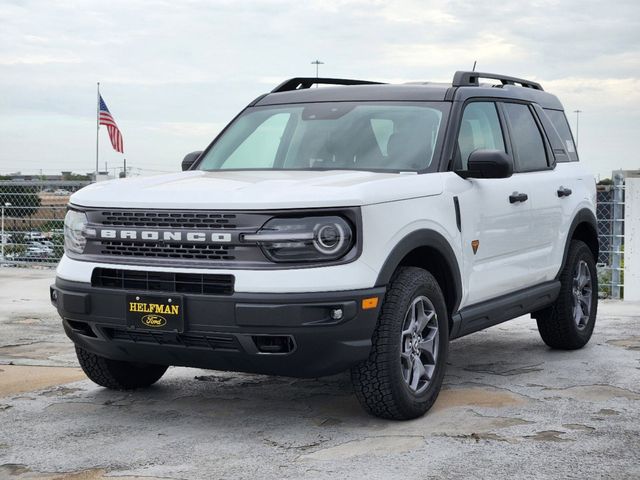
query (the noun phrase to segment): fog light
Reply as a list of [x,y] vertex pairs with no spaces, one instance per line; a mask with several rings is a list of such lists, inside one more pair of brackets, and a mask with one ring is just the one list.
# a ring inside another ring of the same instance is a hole
[[340,308],[335,308],[331,310],[330,315],[333,320],[340,320],[342,319],[344,314],[342,309]]

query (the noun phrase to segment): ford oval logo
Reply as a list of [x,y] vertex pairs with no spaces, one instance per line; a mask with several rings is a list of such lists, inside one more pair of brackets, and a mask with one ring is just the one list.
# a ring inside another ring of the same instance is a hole
[[153,314],[148,314],[141,317],[141,322],[145,325],[149,327],[161,327],[165,326],[167,322],[165,318],[159,315]]

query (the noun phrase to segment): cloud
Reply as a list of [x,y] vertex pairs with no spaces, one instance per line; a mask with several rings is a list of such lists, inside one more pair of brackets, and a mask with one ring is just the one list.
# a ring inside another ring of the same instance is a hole
[[[312,59],[322,59],[321,75],[393,81],[450,81],[455,70],[471,68],[475,59],[480,71],[495,71],[539,81],[562,100],[569,111],[578,108],[587,112],[581,125],[581,156],[606,171],[611,144],[617,145],[615,162],[636,163],[629,126],[638,120],[640,64],[640,3],[635,0],[619,0],[614,4],[591,0],[539,0],[482,4],[474,0],[312,0],[305,2],[290,0],[184,0],[115,0],[108,2],[26,0],[0,3],[0,146],[0,172],[46,163],[63,169],[91,163],[94,147],[96,82],[100,80],[105,100],[123,129],[130,162],[158,169],[174,169],[182,154],[206,146],[216,131],[252,100],[289,77],[315,75]],[[100,154],[112,161],[120,161],[106,148]],[[607,140],[599,135],[606,130]]]
[[461,66],[458,68],[470,67],[475,59],[481,58],[483,62],[493,62],[511,56],[526,56],[527,52],[519,46],[496,34],[486,32],[480,34],[465,44],[449,44],[445,42],[423,44],[419,43],[387,45],[385,49],[385,62],[414,67],[421,67],[426,63],[430,66],[455,68],[456,64]]

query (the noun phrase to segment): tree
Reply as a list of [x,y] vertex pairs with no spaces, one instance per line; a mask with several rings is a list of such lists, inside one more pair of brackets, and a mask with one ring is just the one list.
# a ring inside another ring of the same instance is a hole
[[8,182],[0,181],[0,205],[11,204],[7,212],[8,215],[15,218],[22,218],[32,216],[40,205],[40,200],[39,195],[40,187],[36,186],[20,184],[16,184],[12,182]]
[[613,183],[612,179],[608,178],[606,178],[597,182],[597,185],[613,185]]

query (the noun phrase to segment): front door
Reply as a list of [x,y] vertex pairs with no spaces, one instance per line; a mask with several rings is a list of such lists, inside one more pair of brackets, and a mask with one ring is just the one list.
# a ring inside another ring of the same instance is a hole
[[[464,281],[467,294],[463,305],[470,305],[530,286],[530,257],[532,245],[531,202],[527,199],[528,183],[525,175],[514,173],[513,177],[501,179],[460,179],[457,195],[461,214],[461,237],[464,267]],[[507,148],[502,125],[495,102],[481,101],[466,104],[459,131],[455,170],[466,170],[469,155],[475,150],[480,149],[501,150],[511,154]]]

